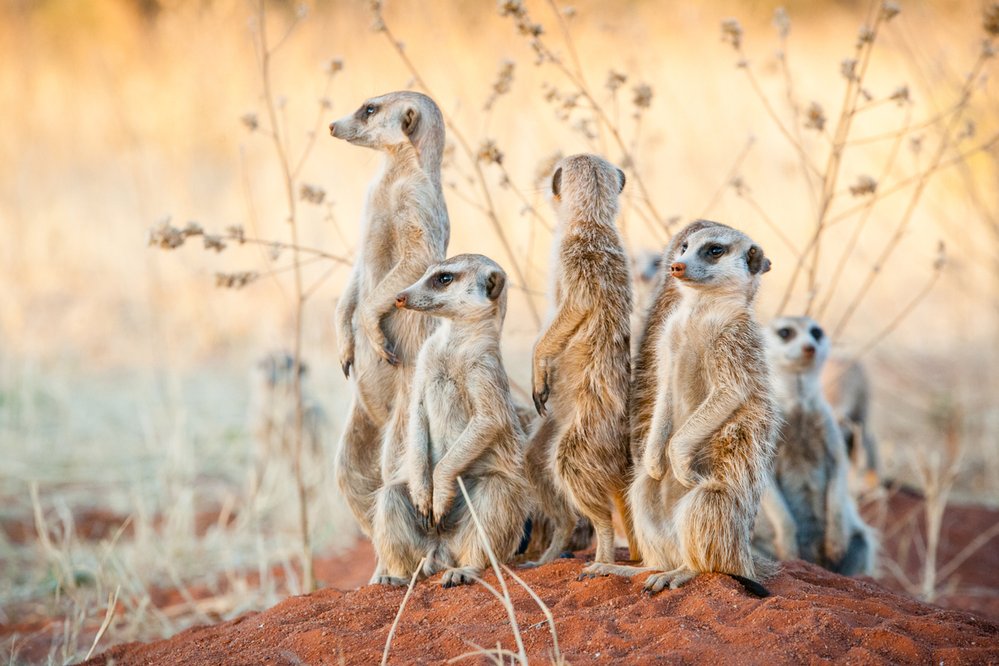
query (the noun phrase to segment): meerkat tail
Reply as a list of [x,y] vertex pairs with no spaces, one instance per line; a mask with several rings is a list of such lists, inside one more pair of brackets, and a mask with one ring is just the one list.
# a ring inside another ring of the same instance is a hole
[[761,598],[772,596],[770,591],[758,582],[750,578],[736,574],[726,574],[741,584],[746,591],[755,596]]
[[614,501],[621,518],[624,527],[629,548],[629,560],[634,561],[642,561],[642,556],[635,533],[633,517],[631,507],[626,495],[628,489],[623,489],[614,495]]

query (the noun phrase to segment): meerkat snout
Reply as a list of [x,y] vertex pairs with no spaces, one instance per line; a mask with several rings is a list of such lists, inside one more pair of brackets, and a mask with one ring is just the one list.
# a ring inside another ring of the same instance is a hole
[[405,293],[401,293],[396,296],[395,301],[395,307],[401,309],[406,307],[407,301],[407,296]]
[[686,266],[683,262],[673,262],[670,267],[670,272],[673,277],[682,279],[684,277]]

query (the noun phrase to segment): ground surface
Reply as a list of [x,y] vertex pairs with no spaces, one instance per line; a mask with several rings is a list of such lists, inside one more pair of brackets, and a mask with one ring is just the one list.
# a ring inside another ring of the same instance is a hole
[[[576,581],[582,560],[562,560],[521,575],[553,612],[561,650],[571,663],[616,660],[640,661],[664,657],[672,660],[726,663],[801,663],[818,658],[868,663],[986,663],[999,661],[999,625],[969,613],[945,610],[917,602],[868,580],[845,579],[805,563],[792,563],[768,584],[774,596],[763,600],[748,596],[735,581],[722,575],[704,575],[681,589],[650,597],[641,593],[640,583],[619,578]],[[162,642],[119,645],[87,663],[96,664],[300,664],[377,663],[405,591],[400,588],[366,586],[354,591],[324,590],[312,595],[291,598],[270,609],[221,624],[192,629]],[[502,605],[481,585],[444,590],[432,580],[417,586],[402,616],[391,646],[390,663],[440,662],[474,649],[473,645],[514,647],[510,624]],[[554,643],[542,612],[523,589],[511,590],[525,648],[532,661],[549,662]],[[497,580],[490,574],[485,580],[495,586]]]
[[[999,511],[975,506],[950,506],[944,517],[937,567],[953,570],[939,585],[938,608],[911,600],[921,575],[925,537],[922,497],[905,492],[892,492],[885,503],[865,505],[864,514],[883,533],[881,581],[843,579],[801,563],[787,565],[785,572],[768,584],[776,597],[757,601],[726,577],[707,576],[683,589],[650,599],[641,594],[639,584],[616,579],[576,582],[582,559],[562,561],[538,571],[520,572],[553,611],[562,650],[574,663],[607,657],[669,655],[694,659],[766,661],[772,652],[782,661],[799,661],[808,656],[910,662],[946,659],[999,663],[999,537],[975,547],[976,540],[996,529]],[[316,577],[326,589],[312,596],[292,598],[264,612],[183,632],[166,641],[115,646],[93,663],[246,663],[341,663],[377,663],[404,591],[365,586],[375,563],[370,543],[363,541],[345,553],[316,559]],[[480,646],[514,647],[509,621],[501,605],[482,586],[442,591],[433,581],[417,586],[393,640],[392,655],[396,663],[452,657]],[[58,618],[30,616],[0,626],[0,637],[16,633],[23,636],[19,657],[29,662],[43,662],[54,634],[59,632]],[[542,614],[523,590],[512,592],[528,655],[545,662],[553,644]],[[189,604],[174,590],[152,590],[151,603],[168,614],[185,612]],[[93,512],[92,520],[77,520],[81,532],[107,533],[118,529],[122,519]],[[207,610],[222,587],[200,586],[186,592]],[[2,525],[8,536],[30,538],[29,530]],[[82,641],[89,645],[95,626]],[[209,610],[205,613],[215,621],[222,620]]]

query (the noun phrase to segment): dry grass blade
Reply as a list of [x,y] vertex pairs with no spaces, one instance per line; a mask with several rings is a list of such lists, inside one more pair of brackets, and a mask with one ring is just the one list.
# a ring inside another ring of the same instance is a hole
[[563,664],[565,661],[561,654],[558,641],[558,637],[554,621],[554,617],[549,608],[530,586],[525,583],[512,569],[505,565],[502,567],[535,601],[547,619],[552,637],[553,643],[554,664]]
[[511,624],[511,628],[516,642],[521,663],[526,665],[528,662],[519,627],[506,583],[494,552],[483,527],[478,517],[460,475],[456,480],[464,498],[467,507],[489,557],[491,565],[496,575],[503,593],[505,607]]
[[96,649],[99,642],[109,628],[115,613],[120,589],[119,585],[113,594],[109,594],[107,611],[98,631],[95,636],[92,644],[84,659],[85,661],[90,659]]
[[411,580],[389,632],[383,652],[381,663],[384,666],[388,663],[388,659],[393,638],[399,622],[410,597],[415,586],[416,581],[427,558],[421,558],[421,559],[413,573]]

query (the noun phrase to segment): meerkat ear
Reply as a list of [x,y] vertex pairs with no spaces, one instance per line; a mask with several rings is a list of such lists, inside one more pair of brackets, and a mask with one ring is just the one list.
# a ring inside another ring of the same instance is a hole
[[771,268],[771,261],[763,255],[763,251],[758,245],[751,246],[746,255],[749,272],[754,275],[768,272]]
[[415,107],[410,107],[404,111],[402,118],[402,130],[405,135],[410,136],[416,131],[419,121],[419,113]]
[[626,183],[626,177],[624,171],[620,169],[617,169],[619,176],[620,181],[619,194],[622,193]]
[[552,178],[552,182],[551,186],[553,195],[557,197],[560,196],[561,186],[562,169],[560,166],[554,173]]
[[505,285],[506,279],[505,274],[499,271],[492,271],[487,277],[484,285],[486,294],[489,300],[494,301],[498,299],[502,292]]

